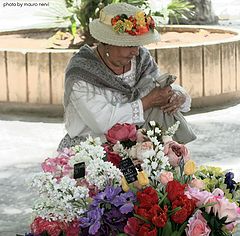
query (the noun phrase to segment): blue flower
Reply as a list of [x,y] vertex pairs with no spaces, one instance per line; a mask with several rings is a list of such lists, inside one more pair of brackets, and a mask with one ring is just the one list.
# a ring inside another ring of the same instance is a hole
[[228,172],[225,174],[225,178],[224,182],[227,186],[227,189],[229,189],[229,192],[232,193],[234,192],[236,183],[233,179],[234,177],[234,173],[232,172]]

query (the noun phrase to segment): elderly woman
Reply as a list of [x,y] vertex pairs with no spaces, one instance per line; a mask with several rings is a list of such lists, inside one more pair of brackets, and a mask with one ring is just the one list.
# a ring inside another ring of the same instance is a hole
[[161,76],[157,65],[147,49],[141,46],[159,41],[159,35],[155,28],[154,22],[151,16],[147,16],[142,10],[134,6],[124,3],[117,3],[108,5],[102,9],[99,19],[93,20],[90,24],[90,34],[100,42],[96,47],[90,47],[87,45],[82,46],[77,54],[74,55],[67,66],[65,77],[65,86],[64,103],[67,135],[64,137],[59,146],[59,151],[64,147],[69,147],[75,145],[88,135],[101,137],[107,130],[117,123],[134,123],[140,126],[144,126],[149,121],[154,119],[165,127],[173,125],[178,119],[181,123],[176,135],[175,139],[182,143],[186,143],[196,138],[191,129],[187,124],[180,111],[185,112],[190,110],[191,99],[184,89],[178,85],[170,85],[173,81],[173,77]]

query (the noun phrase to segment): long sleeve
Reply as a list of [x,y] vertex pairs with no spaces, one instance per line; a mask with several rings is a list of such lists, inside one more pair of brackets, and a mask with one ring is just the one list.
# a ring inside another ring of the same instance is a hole
[[[80,81],[74,85],[73,90],[70,97],[71,102],[76,112],[75,116],[78,116],[80,121],[90,128],[95,134],[103,134],[116,123],[132,123],[139,124],[144,122],[143,114],[143,110],[142,103],[140,99],[130,103],[121,103],[117,101],[116,94],[108,90],[101,89],[82,81]],[[72,126],[76,126],[75,128],[71,128],[71,126],[69,130],[74,130],[78,129],[78,124],[74,124],[74,122],[70,122]],[[116,102],[110,102],[108,101],[116,98]],[[70,133],[70,136],[75,136],[75,134]]]

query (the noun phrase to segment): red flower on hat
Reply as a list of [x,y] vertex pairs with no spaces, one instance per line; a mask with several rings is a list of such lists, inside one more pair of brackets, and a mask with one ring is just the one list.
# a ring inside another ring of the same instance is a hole
[[[131,35],[141,35],[146,33],[155,28],[155,23],[152,17],[148,15],[148,16],[143,12],[139,12],[134,16],[132,16],[132,15],[128,17],[124,14],[115,16],[111,19],[111,23],[113,27],[113,30],[118,33],[123,33],[125,32]],[[131,22],[131,27],[129,27],[129,22]]]

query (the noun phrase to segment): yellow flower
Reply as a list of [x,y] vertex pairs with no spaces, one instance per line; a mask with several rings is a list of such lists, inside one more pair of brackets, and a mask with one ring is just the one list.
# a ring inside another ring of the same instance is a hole
[[113,30],[116,32],[120,33],[124,33],[125,29],[125,26],[123,21],[122,20],[118,20],[114,26],[113,25]]
[[137,23],[137,25],[142,26],[146,26],[146,20],[145,13],[143,12],[138,12],[138,14],[137,12],[135,16]]
[[131,31],[133,26],[133,23],[130,21],[126,19],[124,21],[125,29],[129,31]]
[[121,182],[122,188],[124,192],[128,192],[129,191],[129,187],[127,182],[125,178],[126,177],[122,177]]
[[196,169],[196,165],[194,161],[190,160],[189,160],[185,163],[184,168],[184,173],[187,175],[193,175],[195,173]]
[[149,181],[148,176],[144,171],[140,171],[137,176],[138,181],[140,185],[144,186],[149,184]]

